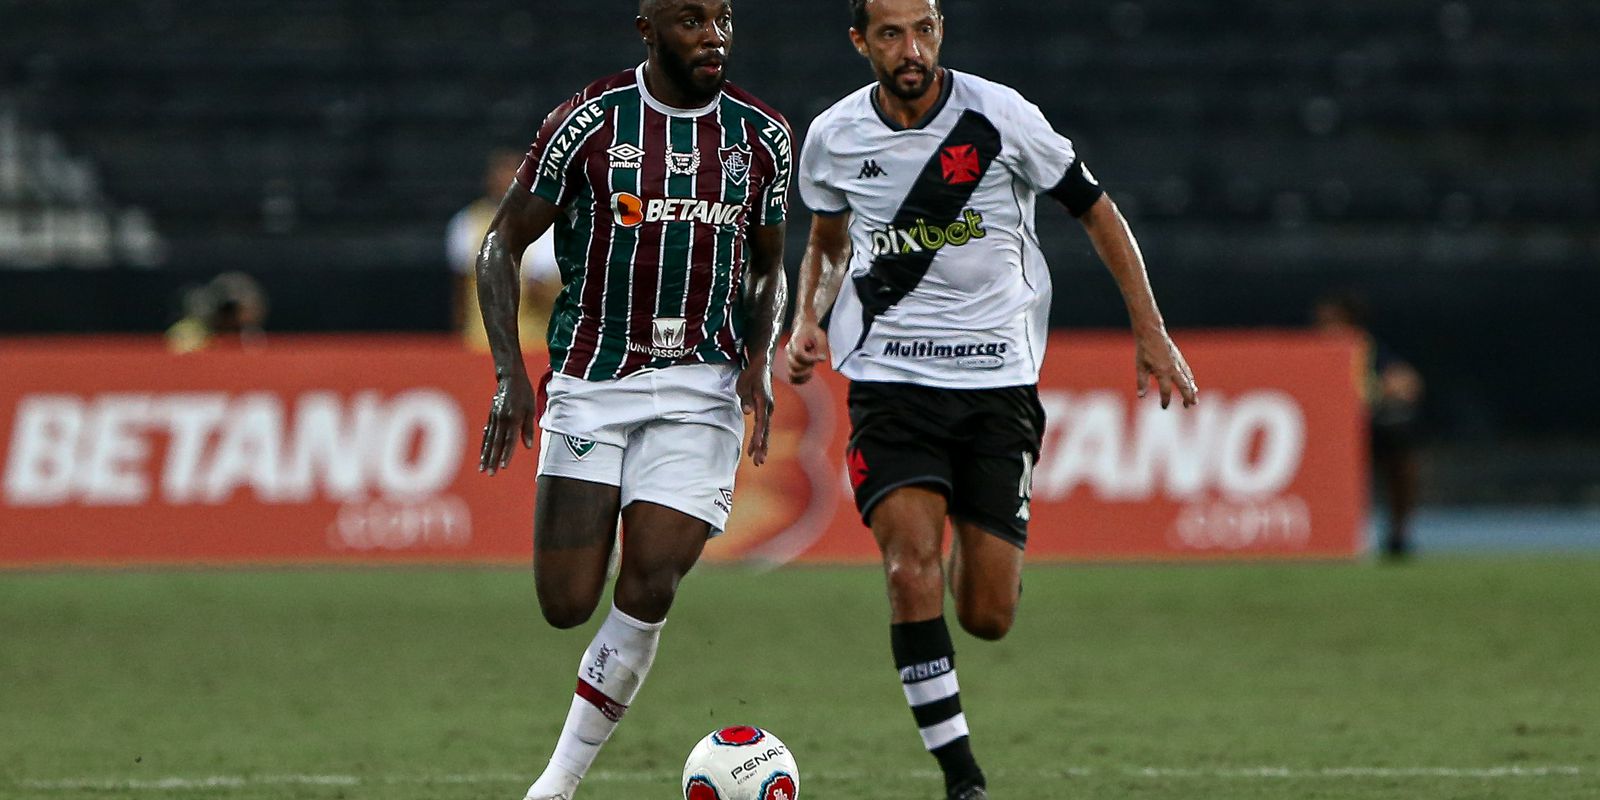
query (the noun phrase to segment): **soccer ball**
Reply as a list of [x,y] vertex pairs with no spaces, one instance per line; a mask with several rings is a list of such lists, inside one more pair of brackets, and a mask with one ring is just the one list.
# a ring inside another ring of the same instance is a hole
[[794,758],[785,744],[770,732],[752,726],[735,726],[714,731],[701,740],[689,754],[683,774],[683,791],[685,800],[799,800],[799,774]]

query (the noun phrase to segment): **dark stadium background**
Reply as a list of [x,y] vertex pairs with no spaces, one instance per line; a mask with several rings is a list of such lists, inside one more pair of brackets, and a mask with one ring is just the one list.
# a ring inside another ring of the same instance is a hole
[[[1600,7],[1586,0],[1523,2],[1048,2],[949,0],[946,63],[1016,85],[1070,135],[1132,220],[1172,327],[1303,326],[1316,296],[1351,289],[1368,297],[1377,336],[1418,366],[1427,381],[1428,502],[1600,505],[1600,371],[1593,368],[1600,272]],[[584,83],[642,59],[628,0],[584,4],[469,0],[145,0],[136,3],[0,1],[0,108],[26,130],[56,138],[59,154],[89,167],[93,185],[72,193],[56,183],[6,192],[0,206],[21,216],[50,208],[142,209],[160,244],[92,266],[20,260],[0,242],[0,333],[158,332],[177,318],[179,289],[227,269],[253,274],[272,296],[270,331],[442,331],[450,320],[442,235],[449,215],[476,195],[487,149],[524,146],[546,111]],[[814,114],[867,79],[866,66],[847,45],[845,0],[741,2],[732,77],[785,112],[800,133]],[[1122,305],[1073,224],[1045,205],[1040,228],[1058,278],[1052,324],[1071,328],[1121,326]],[[791,226],[791,267],[798,257],[808,217],[798,212]],[[0,159],[45,159],[25,145]]]
[[[1427,379],[1417,559],[1359,557],[1208,563],[1051,563],[1032,549],[1016,629],[1001,643],[980,643],[956,629],[964,706],[995,797],[1121,800],[1561,800],[1600,797],[1600,370],[1600,1],[1576,0],[947,0],[946,64],[1015,85],[1071,137],[1131,220],[1179,344],[1189,329],[1305,328],[1316,297],[1353,290],[1368,300],[1375,334]],[[266,351],[350,369],[314,346],[274,348],[280,333],[435,332],[433,337],[382,337],[390,358],[348,383],[371,387],[402,358],[442,387],[475,379],[427,365],[470,362],[449,340],[451,279],[443,249],[447,220],[479,194],[488,151],[524,147],[548,110],[588,82],[641,61],[630,0],[0,0],[0,412],[18,388],[123,400],[129,377],[37,367],[65,350],[41,334],[128,334],[142,353],[164,398],[233,381],[239,352],[169,358],[157,349],[188,288],[231,270],[251,274],[271,296]],[[0,798],[305,800],[517,798],[543,764],[572,696],[574,663],[598,623],[559,632],[540,619],[526,566],[373,567],[385,553],[342,549],[335,564],[201,566],[188,548],[322,539],[331,514],[386,506],[388,496],[279,506],[240,490],[240,504],[94,506],[92,494],[0,510]],[[698,566],[678,597],[648,684],[584,785],[583,800],[676,798],[684,755],[705,732],[725,724],[761,724],[796,752],[808,800],[927,800],[939,790],[890,662],[882,574],[876,566],[722,564]],[[786,113],[800,134],[815,113],[869,78],[846,38],[846,0],[734,0],[739,20],[730,76]],[[1123,327],[1123,304],[1076,223],[1046,201],[1039,225],[1057,279],[1052,324],[1071,329]],[[38,446],[32,462],[155,463],[105,415],[104,447]],[[493,482],[462,466],[477,498],[516,493],[528,457]],[[172,541],[178,566],[126,566],[119,555]],[[88,559],[8,564],[18,542]],[[483,521],[516,516],[525,543],[527,510],[504,500],[471,509]],[[809,218],[798,209],[791,222],[789,268],[797,264]],[[93,337],[93,364],[107,365],[124,351]],[[1105,515],[1125,533],[1128,503]]]

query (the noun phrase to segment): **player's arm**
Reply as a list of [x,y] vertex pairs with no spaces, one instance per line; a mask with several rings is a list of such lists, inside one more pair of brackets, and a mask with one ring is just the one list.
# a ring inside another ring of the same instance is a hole
[[1139,247],[1126,221],[1110,197],[1095,186],[1092,191],[1082,186],[1072,186],[1075,181],[1089,182],[1079,163],[1075,165],[1054,193],[1082,223],[1099,257],[1114,277],[1129,313],[1136,344],[1136,372],[1139,396],[1144,397],[1151,379],[1158,383],[1162,408],[1168,407],[1175,387],[1186,407],[1196,405],[1197,389],[1191,370],[1169,335],[1156,302]]
[[739,379],[738,390],[744,413],[754,415],[754,428],[747,451],[757,466],[764,464],[768,448],[773,400],[771,371],[783,313],[788,301],[787,277],[783,267],[783,254],[786,224],[753,225],[749,241],[751,257],[746,280],[746,307],[750,309],[750,323],[745,342],[746,366]]
[[786,351],[789,379],[792,384],[803,384],[811,379],[815,365],[829,359],[827,337],[819,322],[833,305],[847,272],[850,255],[849,225],[850,213],[839,214],[814,214],[806,250],[800,266],[797,305],[791,336]]
[[495,365],[498,387],[485,428],[479,469],[492,475],[509,464],[519,434],[525,448],[534,446],[534,394],[521,353],[518,329],[518,308],[522,292],[519,263],[522,255],[554,222],[562,212],[558,206],[514,183],[503,199],[479,251],[476,266],[478,300]]

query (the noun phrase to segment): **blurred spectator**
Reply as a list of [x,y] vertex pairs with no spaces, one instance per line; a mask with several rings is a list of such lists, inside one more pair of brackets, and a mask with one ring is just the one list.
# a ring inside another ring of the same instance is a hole
[[1424,386],[1420,375],[1414,368],[1373,337],[1368,328],[1367,305],[1355,294],[1338,294],[1321,298],[1314,308],[1314,323],[1319,330],[1357,336],[1365,345],[1359,368],[1363,392],[1368,411],[1370,442],[1374,476],[1387,495],[1388,524],[1382,544],[1384,555],[1393,558],[1403,558],[1413,552],[1408,527],[1418,498],[1420,478],[1417,455],[1418,440],[1417,417]]
[[255,280],[239,271],[220,274],[206,285],[189,289],[184,296],[184,317],[167,330],[166,337],[169,349],[176,353],[188,353],[206,349],[253,347],[264,343],[263,327],[268,308],[265,294]]
[[[447,253],[454,276],[453,322],[470,348],[487,352],[488,343],[477,298],[475,269],[478,252],[504,194],[512,183],[523,156],[516,151],[501,149],[490,152],[486,169],[484,195],[459,211],[450,221],[447,234]],[[520,341],[524,347],[544,344],[552,305],[561,285],[554,249],[553,229],[531,246],[522,256],[523,293],[519,308]]]

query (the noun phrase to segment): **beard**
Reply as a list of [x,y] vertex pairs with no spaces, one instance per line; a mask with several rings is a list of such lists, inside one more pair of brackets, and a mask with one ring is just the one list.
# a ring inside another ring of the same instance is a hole
[[[902,66],[891,72],[879,72],[879,81],[891,94],[903,100],[914,101],[923,97],[932,87],[937,68],[934,64],[920,69],[906,70],[906,64]],[[903,78],[911,79],[910,83],[903,82]]]
[[725,60],[722,70],[710,78],[699,78],[694,71],[697,65],[688,61],[666,47],[659,47],[657,53],[658,60],[666,76],[689,96],[699,100],[709,100],[721,90],[726,82],[728,69]]

